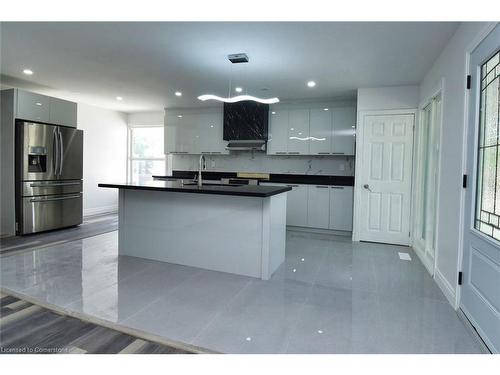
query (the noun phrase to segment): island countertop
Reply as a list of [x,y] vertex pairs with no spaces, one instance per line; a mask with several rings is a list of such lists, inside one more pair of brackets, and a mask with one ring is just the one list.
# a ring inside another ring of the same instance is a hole
[[152,180],[139,183],[99,183],[98,187],[108,188],[129,189],[136,190],[159,191],[187,193],[225,195],[238,196],[259,197],[264,198],[283,193],[293,189],[287,186],[273,186],[251,185],[235,185],[205,184],[199,188],[196,184],[191,185],[181,181],[172,181]]

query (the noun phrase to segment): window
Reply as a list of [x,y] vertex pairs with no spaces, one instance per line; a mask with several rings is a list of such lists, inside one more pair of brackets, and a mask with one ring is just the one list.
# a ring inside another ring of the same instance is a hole
[[500,51],[481,67],[480,105],[479,128],[478,164],[477,175],[477,191],[475,224],[475,228],[489,236],[490,236],[500,241],[500,166],[499,159],[500,155],[499,132],[499,115],[500,103],[499,92],[500,70]]
[[164,146],[164,130],[163,126],[150,126],[146,127],[143,126],[139,127],[129,127],[128,171],[128,181],[136,183],[151,180],[151,175],[165,175],[166,171],[166,165],[163,144]]

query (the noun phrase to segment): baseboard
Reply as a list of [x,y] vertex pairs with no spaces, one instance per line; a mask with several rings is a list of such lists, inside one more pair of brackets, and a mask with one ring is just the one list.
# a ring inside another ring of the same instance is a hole
[[437,267],[435,270],[434,278],[437,284],[447,299],[454,309],[457,309],[456,302],[456,292],[455,290],[448,281],[442,274]]
[[433,275],[434,277],[434,271],[435,273],[434,266],[434,260],[426,257],[424,252],[417,246],[413,245],[412,247],[414,251],[417,255],[420,260],[432,277]]
[[[474,326],[475,322],[471,321],[468,316],[471,316],[463,306],[457,309],[457,314],[467,328],[469,332],[485,354],[492,354],[492,352],[481,336],[482,333],[484,337],[485,336],[478,326],[478,331]],[[494,349],[491,343],[488,342],[491,346]]]
[[108,206],[105,206],[93,208],[84,209],[83,211],[83,215],[84,217],[98,215],[108,213],[114,213],[118,211],[118,205],[112,205]]
[[350,237],[352,236],[352,232],[348,231],[343,231],[326,229],[316,228],[307,227],[291,226],[287,225],[285,229],[292,231],[305,232],[319,234],[323,234],[334,235]]

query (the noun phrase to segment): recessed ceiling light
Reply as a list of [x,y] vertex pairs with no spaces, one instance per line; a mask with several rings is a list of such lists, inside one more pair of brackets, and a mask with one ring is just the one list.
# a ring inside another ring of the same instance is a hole
[[316,82],[314,81],[308,81],[307,84],[307,86],[311,88],[316,86]]
[[116,100],[121,101],[123,100],[123,97],[119,96],[118,97],[117,95]]
[[316,331],[319,333],[317,334],[321,334],[324,332],[321,330]]
[[24,74],[29,75],[33,75],[33,71],[29,69],[24,69],[23,72]]
[[34,103],[38,106],[42,106],[42,103],[38,102]]
[[246,340],[246,341],[250,341],[253,339],[251,337],[247,337]]
[[325,111],[326,111],[330,110],[327,108],[322,109]]
[[277,113],[274,111],[271,112],[273,115]]
[[182,92],[178,91],[176,91],[175,94],[175,96],[179,96],[178,97],[182,96]]
[[180,118],[184,117],[181,115],[176,116],[179,118]]
[[235,90],[235,91],[239,93],[243,91],[244,90],[240,87],[236,87]]
[[296,269],[294,269],[291,271],[295,273],[296,271]]

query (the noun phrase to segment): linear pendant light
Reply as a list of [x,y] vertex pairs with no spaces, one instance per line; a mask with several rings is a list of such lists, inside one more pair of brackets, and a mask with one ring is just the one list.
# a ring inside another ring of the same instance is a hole
[[279,99],[276,97],[270,98],[264,99],[266,98],[259,98],[254,96],[248,95],[240,95],[233,97],[226,98],[215,95],[209,94],[205,94],[207,95],[202,95],[197,98],[202,101],[211,100],[215,100],[227,103],[233,103],[241,101],[253,101],[265,104],[270,104],[279,103]]
[[[214,100],[226,103],[234,103],[242,101],[253,101],[258,102],[264,104],[274,104],[279,102],[279,99],[277,97],[269,98],[260,98],[250,95],[238,95],[231,98],[231,78],[229,84],[229,90],[228,97],[223,97],[211,94],[206,94],[197,97],[200,101]],[[231,74],[232,72],[232,65],[237,64],[244,63],[248,63],[249,60],[247,55],[244,53],[234,54],[228,55],[228,60],[232,63],[231,68]]]

